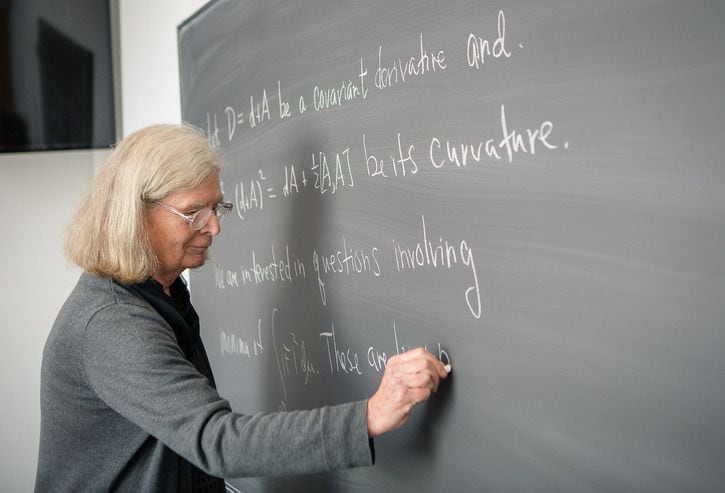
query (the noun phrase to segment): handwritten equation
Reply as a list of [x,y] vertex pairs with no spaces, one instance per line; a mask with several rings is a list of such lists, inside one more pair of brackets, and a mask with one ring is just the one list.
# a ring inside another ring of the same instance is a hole
[[323,375],[343,375],[351,377],[363,376],[368,372],[382,373],[387,365],[388,358],[416,347],[425,347],[446,364],[451,364],[451,358],[439,341],[430,347],[414,342],[407,343],[401,339],[397,323],[393,321],[388,343],[385,347],[372,345],[365,347],[352,347],[338,336],[334,322],[319,331],[318,338],[306,339],[298,334],[293,327],[282,327],[279,322],[279,309],[275,306],[268,318],[259,318],[255,330],[251,332],[242,328],[231,328],[219,329],[219,337],[221,356],[229,358],[239,358],[250,363],[259,363],[266,358],[273,358],[282,391],[280,408],[285,410],[290,386],[306,386]]
[[[236,170],[243,177],[221,183],[223,194],[234,203],[238,221],[266,215],[271,206],[310,193],[328,198],[355,192],[357,188],[395,181],[429,180],[438,173],[465,175],[477,167],[513,166],[539,154],[567,151],[571,147],[551,118],[519,112],[509,104],[489,101],[470,122],[467,137],[458,137],[455,130],[430,126],[420,132],[388,124],[388,134],[363,124],[343,139],[295,154],[280,161]],[[525,49],[521,41],[512,41],[503,9],[482,21],[480,32],[461,32],[459,45],[452,51],[421,31],[409,39],[409,48],[398,53],[381,43],[340,68],[339,74],[326,83],[317,83],[314,78],[288,87],[282,79],[273,78],[266,87],[250,88],[206,111],[204,123],[210,144],[215,147],[235,146],[254,132],[262,133],[276,124],[273,132],[283,134],[288,122],[324,112],[332,116],[372,102],[383,93],[404,92],[408,86],[448,77],[453,71],[464,71],[468,77],[482,77],[518,56]],[[424,271],[456,278],[456,286],[449,290],[461,312],[478,321],[485,317],[485,281],[479,270],[481,252],[472,240],[476,236],[445,234],[444,225],[420,212],[413,215],[413,235],[393,235],[382,240],[362,240],[345,230],[328,237],[326,244],[299,251],[284,241],[241,251],[232,262],[215,260],[214,286],[227,292],[301,283],[314,290],[321,309],[332,309],[330,291],[342,280],[379,284],[384,291],[386,281]],[[286,407],[288,389],[293,385],[305,386],[325,375],[359,376],[371,371],[384,371],[388,357],[416,344],[401,343],[398,322],[392,321],[389,347],[351,347],[346,341],[347,328],[339,321],[310,331],[280,326],[278,308],[259,320],[254,330],[238,326],[218,329],[222,357],[253,361],[273,357],[282,389],[281,409]],[[428,349],[449,364],[451,359],[439,341]]]

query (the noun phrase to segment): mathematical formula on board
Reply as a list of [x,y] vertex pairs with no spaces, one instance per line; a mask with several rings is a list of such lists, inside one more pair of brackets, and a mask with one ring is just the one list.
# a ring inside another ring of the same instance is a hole
[[[457,143],[451,140],[434,136],[429,139],[429,144],[422,150],[413,143],[407,143],[400,132],[390,138],[394,153],[387,156],[377,155],[369,151],[369,139],[362,133],[359,149],[349,145],[339,151],[319,151],[312,154],[306,163],[292,164],[283,164],[281,168],[283,172],[275,184],[261,168],[255,175],[234,185],[234,201],[239,218],[243,219],[251,212],[264,210],[265,204],[277,198],[285,198],[309,191],[314,191],[321,194],[334,194],[348,188],[355,188],[355,174],[362,173],[374,179],[400,178],[416,175],[423,165],[435,170],[452,166],[459,169],[481,163],[488,159],[513,163],[516,155],[522,153],[534,155],[539,149],[554,150],[560,146],[550,141],[554,123],[543,120],[536,129],[508,130],[505,105],[500,106],[501,136],[498,140],[491,138],[472,143]],[[569,143],[565,142],[563,148],[568,149]],[[374,147],[381,147],[379,142]]]
[[[341,111],[353,104],[360,104],[391,88],[400,88],[413,80],[442,74],[452,70],[474,70],[482,74],[511,58],[514,52],[508,48],[505,13],[500,10],[491,34],[469,33],[461,36],[461,48],[453,51],[461,56],[450,58],[447,49],[426,47],[423,32],[419,35],[415,54],[387,55],[382,44],[378,46],[374,70],[363,57],[351,65],[355,70],[353,75],[330,87],[313,86],[307,94],[289,95],[280,80],[275,81],[269,91],[265,88],[240,96],[239,101],[229,101],[220,109],[206,112],[206,129],[211,145],[218,146],[239,138],[244,132],[261,126],[275,118],[284,120],[322,111]],[[548,119],[520,124],[508,124],[504,104],[497,109],[501,125],[498,134],[482,136],[477,142],[457,142],[437,136],[431,136],[427,150],[429,164],[435,168],[447,166],[464,166],[469,163],[491,160],[512,163],[516,154],[535,154],[538,149],[554,150],[560,147],[568,148],[568,141],[555,142],[552,135],[554,124]],[[398,153],[381,159],[367,153],[368,144],[362,134],[362,143],[350,143],[350,147],[359,146],[365,155],[361,160],[370,176],[406,175],[406,167],[418,168],[412,153],[413,147],[404,145],[398,132],[397,139]],[[317,174],[316,187],[322,193],[331,190],[331,186],[325,188],[321,177],[324,170],[319,160],[311,163],[312,174]],[[344,147],[336,155],[336,160],[340,160],[340,154],[345,152]],[[523,51],[524,45],[517,41],[516,47]],[[459,61],[460,68],[451,68]]]
[[[371,345],[364,348],[350,347],[338,337],[334,322],[327,328],[319,333],[319,338],[314,340],[302,338],[292,327],[280,327],[278,320],[279,310],[276,306],[268,317],[258,319],[256,329],[239,332],[235,330],[219,329],[220,349],[222,356],[235,357],[252,362],[273,357],[283,394],[279,410],[285,410],[288,396],[288,388],[293,385],[306,386],[324,374],[354,377],[361,376],[368,372],[381,373],[385,369],[388,358],[417,346],[417,344],[407,344],[400,334],[396,323],[392,324],[389,343],[384,347]],[[424,346],[446,364],[451,364],[451,358],[440,342],[431,347]],[[310,348],[322,346],[322,352]]]
[[[254,216],[264,216],[272,204],[309,193],[330,197],[383,181],[427,179],[439,172],[463,174],[479,166],[513,166],[520,157],[567,151],[570,144],[551,119],[544,116],[524,121],[511,107],[499,102],[480,111],[478,138],[464,140],[446,134],[445,130],[413,138],[402,128],[392,130],[387,138],[364,131],[349,140],[298,157],[296,162],[267,163],[255,169],[245,165],[242,179],[226,180],[222,185],[225,197],[234,203],[237,220],[243,222]],[[385,91],[404,91],[408,84],[467,70],[481,77],[515,57],[524,50],[524,40],[512,39],[510,22],[502,10],[492,17],[480,19],[480,32],[462,32],[457,47],[433,46],[422,32],[410,40],[410,52],[394,53],[382,44],[370,48],[368,55],[339,66],[344,76],[332,85],[312,84],[300,93],[293,93],[282,80],[271,80],[269,86],[249,90],[206,111],[205,126],[211,145],[224,148],[275,121],[304,119],[306,115],[322,112],[339,112],[364,105]],[[455,273],[459,285],[452,290],[459,310],[475,321],[485,318],[485,281],[477,270],[482,261],[472,238],[441,233],[445,229],[422,213],[416,214],[416,237],[389,237],[385,243],[361,242],[342,230],[331,244],[301,253],[285,242],[241,251],[232,263],[217,262],[213,281],[218,290],[252,290],[275,284],[305,283],[315,290],[321,308],[328,306],[331,279],[363,277],[377,283],[418,270]],[[319,328],[319,338],[301,338],[293,328],[277,328],[275,313],[258,317],[257,332],[229,327],[219,329],[222,356],[252,360],[274,354],[283,388],[290,384],[293,375],[304,386],[324,372],[359,375],[368,370],[382,371],[388,356],[417,343],[400,344],[398,323],[391,321],[391,345],[386,348],[349,348],[340,343],[341,326]],[[439,342],[428,349],[450,362],[450,358]],[[316,359],[311,354],[326,355]]]

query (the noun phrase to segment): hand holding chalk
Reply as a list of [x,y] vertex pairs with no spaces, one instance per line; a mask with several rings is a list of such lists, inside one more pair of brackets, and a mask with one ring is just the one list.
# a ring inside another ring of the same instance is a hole
[[450,365],[445,365],[424,348],[417,348],[389,358],[379,387],[375,393],[368,401],[368,414],[367,419],[369,436],[374,437],[402,426],[407,420],[414,406],[428,399],[437,389],[441,378],[446,378],[451,369]]

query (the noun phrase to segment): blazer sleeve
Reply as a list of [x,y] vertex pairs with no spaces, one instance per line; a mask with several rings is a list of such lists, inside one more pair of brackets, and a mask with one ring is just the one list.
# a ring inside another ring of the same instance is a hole
[[366,400],[310,410],[242,415],[231,411],[230,406],[184,356],[170,327],[158,314],[146,307],[133,304],[114,304],[99,311],[91,319],[85,330],[82,349],[84,370],[89,383],[99,397],[112,409],[198,467],[215,476],[222,477],[265,476],[310,473],[373,464],[372,447],[367,435]]

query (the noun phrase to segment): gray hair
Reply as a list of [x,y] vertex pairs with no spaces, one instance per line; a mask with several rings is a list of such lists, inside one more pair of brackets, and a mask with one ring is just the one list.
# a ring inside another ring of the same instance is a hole
[[66,253],[69,259],[89,273],[112,278],[123,283],[141,282],[150,277],[158,265],[158,260],[151,248],[146,231],[146,212],[153,203],[173,193],[193,189],[212,173],[221,169],[221,162],[201,131],[188,125],[155,125],[136,131],[119,142],[94,180],[68,229],[66,240]]

